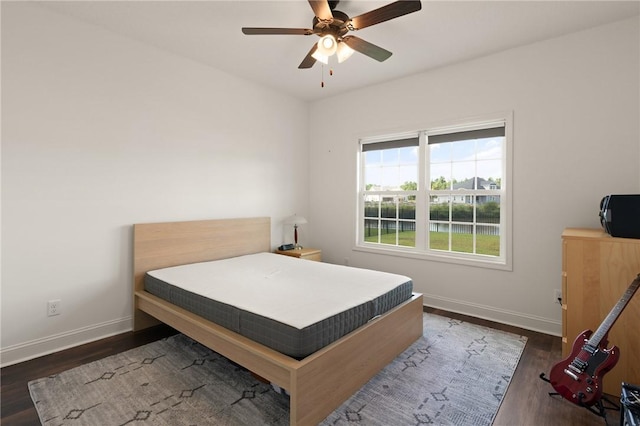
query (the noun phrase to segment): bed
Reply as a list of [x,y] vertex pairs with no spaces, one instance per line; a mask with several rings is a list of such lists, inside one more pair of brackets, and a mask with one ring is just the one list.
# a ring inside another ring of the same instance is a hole
[[[290,425],[312,425],[321,421],[422,334],[422,294],[413,294],[409,299],[326,346],[300,359],[286,355],[150,293],[145,290],[145,276],[147,272],[163,268],[262,253],[271,252],[271,223],[269,217],[141,224],[134,225],[134,330],[140,330],[163,322],[289,392],[290,396]],[[296,262],[312,262],[290,258]]]

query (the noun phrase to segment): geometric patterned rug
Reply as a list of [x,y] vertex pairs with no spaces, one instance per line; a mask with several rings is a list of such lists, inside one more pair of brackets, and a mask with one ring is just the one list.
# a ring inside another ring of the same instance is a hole
[[[51,376],[28,382],[29,390],[42,424],[47,426],[202,425],[289,425],[289,403],[287,395],[257,380],[243,368],[183,335],[179,334]],[[321,425],[490,425],[494,419],[526,343],[526,337],[500,331],[437,315],[424,313],[424,335],[324,420]]]

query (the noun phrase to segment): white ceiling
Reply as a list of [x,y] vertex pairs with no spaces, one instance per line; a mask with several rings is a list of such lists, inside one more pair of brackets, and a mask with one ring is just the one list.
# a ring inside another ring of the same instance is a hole
[[[296,68],[318,38],[314,36],[274,35],[247,36],[240,33],[243,26],[260,27],[312,28],[313,12],[306,0],[273,1],[269,0],[237,1],[48,1],[37,4],[49,9],[65,14],[241,77],[273,88],[304,100],[314,100],[435,68],[634,16],[640,15],[640,1],[439,1],[423,0],[421,11],[359,30],[357,36],[393,52],[391,58],[381,63],[356,52],[349,60],[339,65],[335,59],[323,68],[317,62],[312,69],[302,70]],[[392,1],[342,0],[337,8],[352,17],[387,4]],[[324,73],[325,88],[320,85]],[[329,68],[333,68],[333,76],[329,76]]]

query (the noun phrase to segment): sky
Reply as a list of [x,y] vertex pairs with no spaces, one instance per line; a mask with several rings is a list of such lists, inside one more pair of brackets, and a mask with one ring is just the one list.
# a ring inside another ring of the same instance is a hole
[[[430,165],[430,182],[442,176],[449,181],[453,178],[460,181],[477,176],[485,179],[492,178],[502,178],[503,137],[489,138],[434,144],[428,146]],[[418,147],[405,147],[378,151],[369,151],[365,153],[365,184],[379,185],[387,189],[398,188],[407,181],[418,182]]]

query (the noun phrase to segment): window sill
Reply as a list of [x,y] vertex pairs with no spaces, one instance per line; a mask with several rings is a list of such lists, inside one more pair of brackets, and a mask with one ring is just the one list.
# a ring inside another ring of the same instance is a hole
[[508,271],[512,271],[513,269],[510,263],[504,259],[489,257],[485,258],[481,256],[475,255],[467,256],[463,254],[440,254],[412,249],[404,249],[400,247],[392,246],[364,245],[356,245],[351,249],[354,251],[393,256],[430,261],[456,264],[475,267]]

